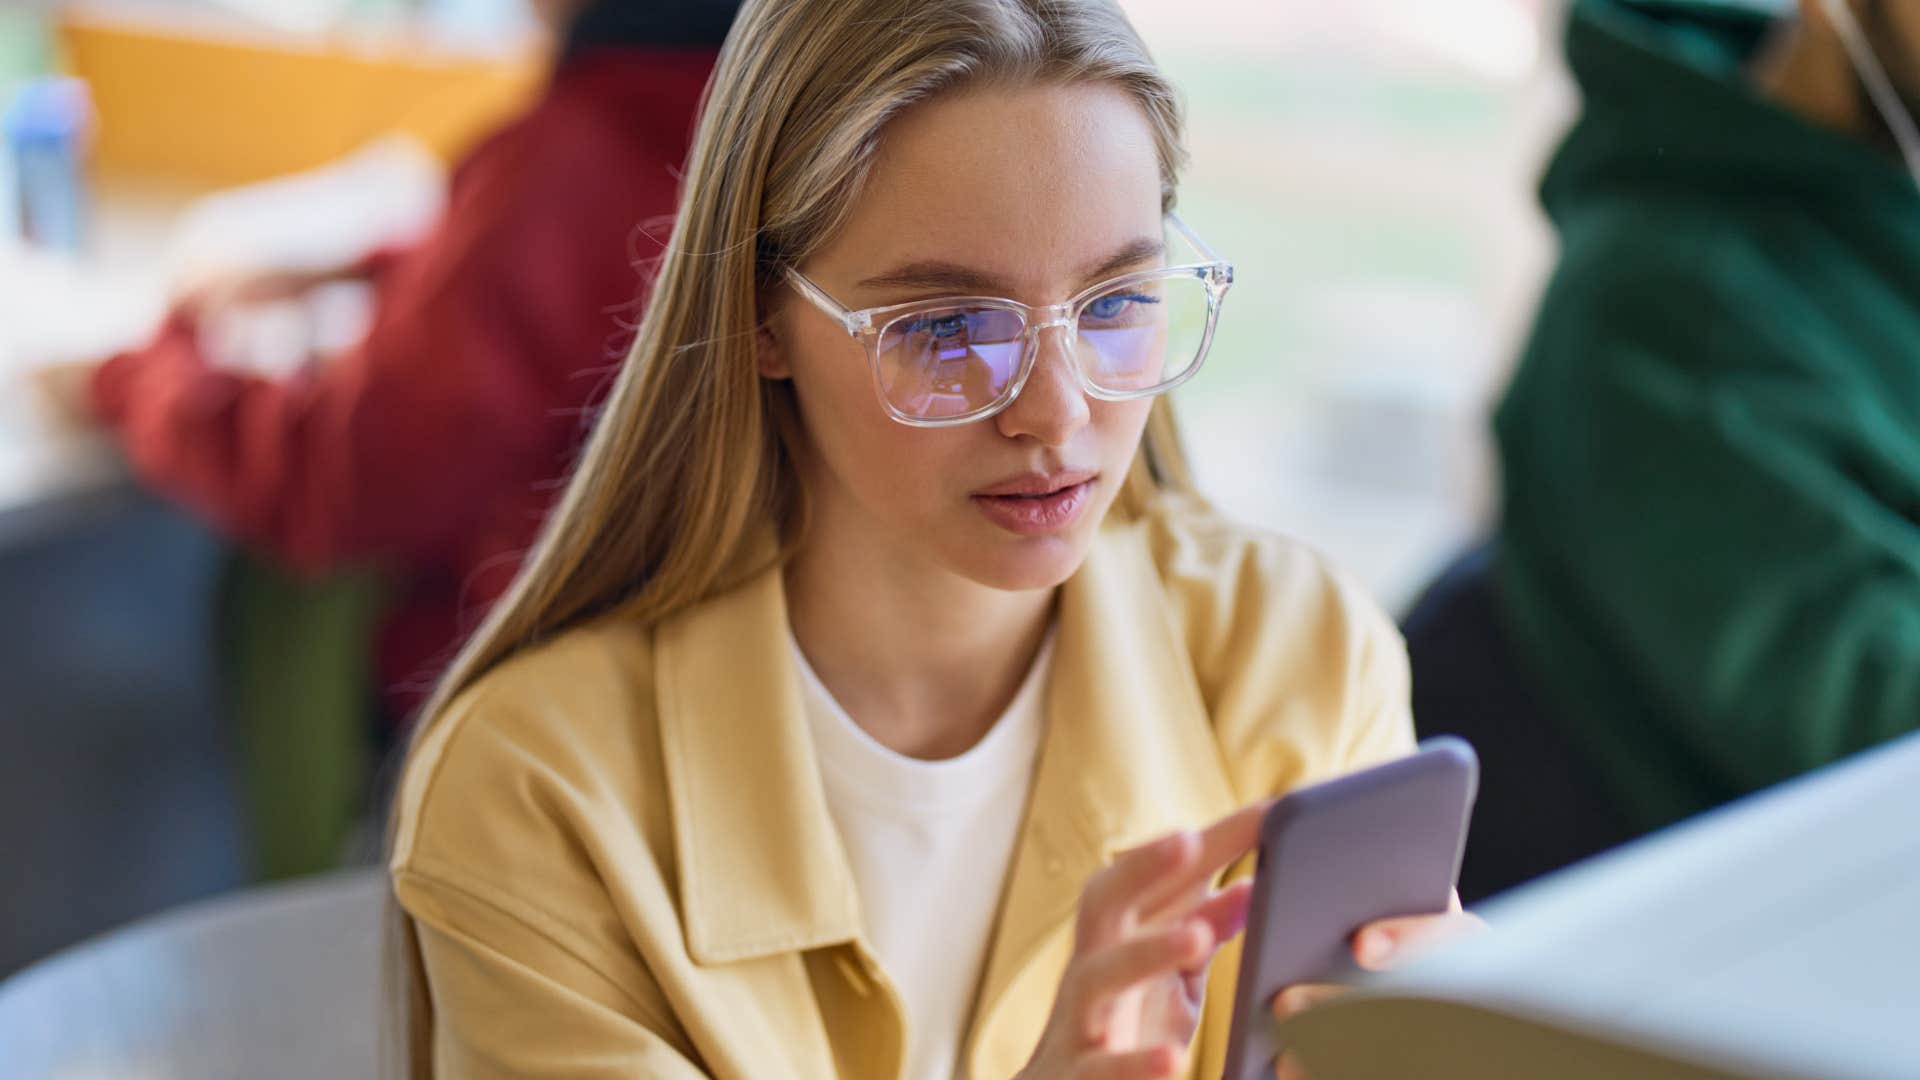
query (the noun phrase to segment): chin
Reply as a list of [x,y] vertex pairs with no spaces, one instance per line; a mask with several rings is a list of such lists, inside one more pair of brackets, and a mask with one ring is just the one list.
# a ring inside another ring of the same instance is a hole
[[1092,538],[1090,531],[1075,530],[1067,533],[1035,537],[1017,537],[1001,534],[998,542],[959,553],[957,569],[968,578],[982,585],[1005,591],[1027,591],[1051,589],[1063,583],[1077,571],[1085,557]]

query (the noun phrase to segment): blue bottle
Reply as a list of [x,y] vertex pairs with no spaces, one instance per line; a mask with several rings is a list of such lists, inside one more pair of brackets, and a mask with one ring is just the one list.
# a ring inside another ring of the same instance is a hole
[[5,114],[3,127],[12,167],[11,216],[22,238],[31,246],[77,255],[84,246],[89,203],[85,167],[86,146],[92,123],[91,98],[85,83],[75,78],[49,77],[30,80],[22,86]]

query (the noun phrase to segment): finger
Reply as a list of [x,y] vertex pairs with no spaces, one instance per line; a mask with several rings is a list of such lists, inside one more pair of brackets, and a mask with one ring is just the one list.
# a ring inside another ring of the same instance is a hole
[[1173,1046],[1161,1045],[1142,1050],[1089,1055],[1076,1064],[1072,1073],[1073,1080],[1159,1080],[1176,1075],[1182,1069],[1182,1052]]
[[1276,1019],[1283,1020],[1334,999],[1346,993],[1350,988],[1335,984],[1296,984],[1281,991],[1274,999],[1273,1012]]
[[1276,1080],[1308,1080],[1307,1076],[1295,1055],[1290,1052],[1284,1052],[1276,1059]]
[[1201,921],[1208,925],[1215,945],[1205,960],[1211,960],[1212,954],[1243,931],[1249,915],[1252,886],[1251,881],[1238,881],[1215,893],[1191,910],[1185,921]]
[[1070,991],[1082,1038],[1093,1042],[1105,1037],[1110,1003],[1114,998],[1147,979],[1178,972],[1204,962],[1214,946],[1210,927],[1203,921],[1193,921],[1172,929],[1146,934],[1087,956],[1072,971]]
[[1076,949],[1083,954],[1111,943],[1119,937],[1136,905],[1136,898],[1153,882],[1165,876],[1177,874],[1201,852],[1200,838],[1189,830],[1170,834],[1142,846],[1120,853],[1110,865],[1093,875],[1084,889],[1076,926]]
[[1222,871],[1254,848],[1258,841],[1262,824],[1272,801],[1263,801],[1243,808],[1210,825],[1199,834],[1199,851],[1196,857],[1173,873],[1162,876],[1148,885],[1135,908],[1149,915],[1157,913],[1191,890],[1203,886]]
[[1179,971],[1181,989],[1188,1005],[1197,1008],[1204,999],[1206,977],[1213,961],[1222,947],[1241,933],[1246,925],[1252,890],[1250,881],[1242,881],[1212,893],[1186,912],[1181,918],[1182,922],[1200,921],[1210,928],[1213,944],[1204,956]]
[[1389,918],[1368,924],[1354,935],[1352,946],[1356,963],[1370,970],[1381,970],[1404,963],[1424,949],[1445,941],[1484,931],[1487,925],[1477,916],[1461,911],[1440,914]]

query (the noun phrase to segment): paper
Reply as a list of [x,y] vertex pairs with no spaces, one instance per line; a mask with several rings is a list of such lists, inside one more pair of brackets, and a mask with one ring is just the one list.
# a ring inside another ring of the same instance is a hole
[[1834,1080],[1920,1078],[1920,744],[1917,733],[1518,890],[1482,910],[1494,932],[1446,950],[1359,993],[1474,1004],[1589,1035],[1616,1046],[1650,1048],[1664,1057],[1702,1061],[1742,1076],[1804,1076]]

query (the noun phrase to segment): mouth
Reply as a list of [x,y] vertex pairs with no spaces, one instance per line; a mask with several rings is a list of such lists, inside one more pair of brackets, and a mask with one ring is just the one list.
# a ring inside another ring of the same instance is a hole
[[991,523],[1017,535],[1036,536],[1062,531],[1075,523],[1090,503],[1099,474],[1086,470],[1074,470],[1050,474],[1031,474],[1011,479],[977,492],[971,497],[974,504]]

